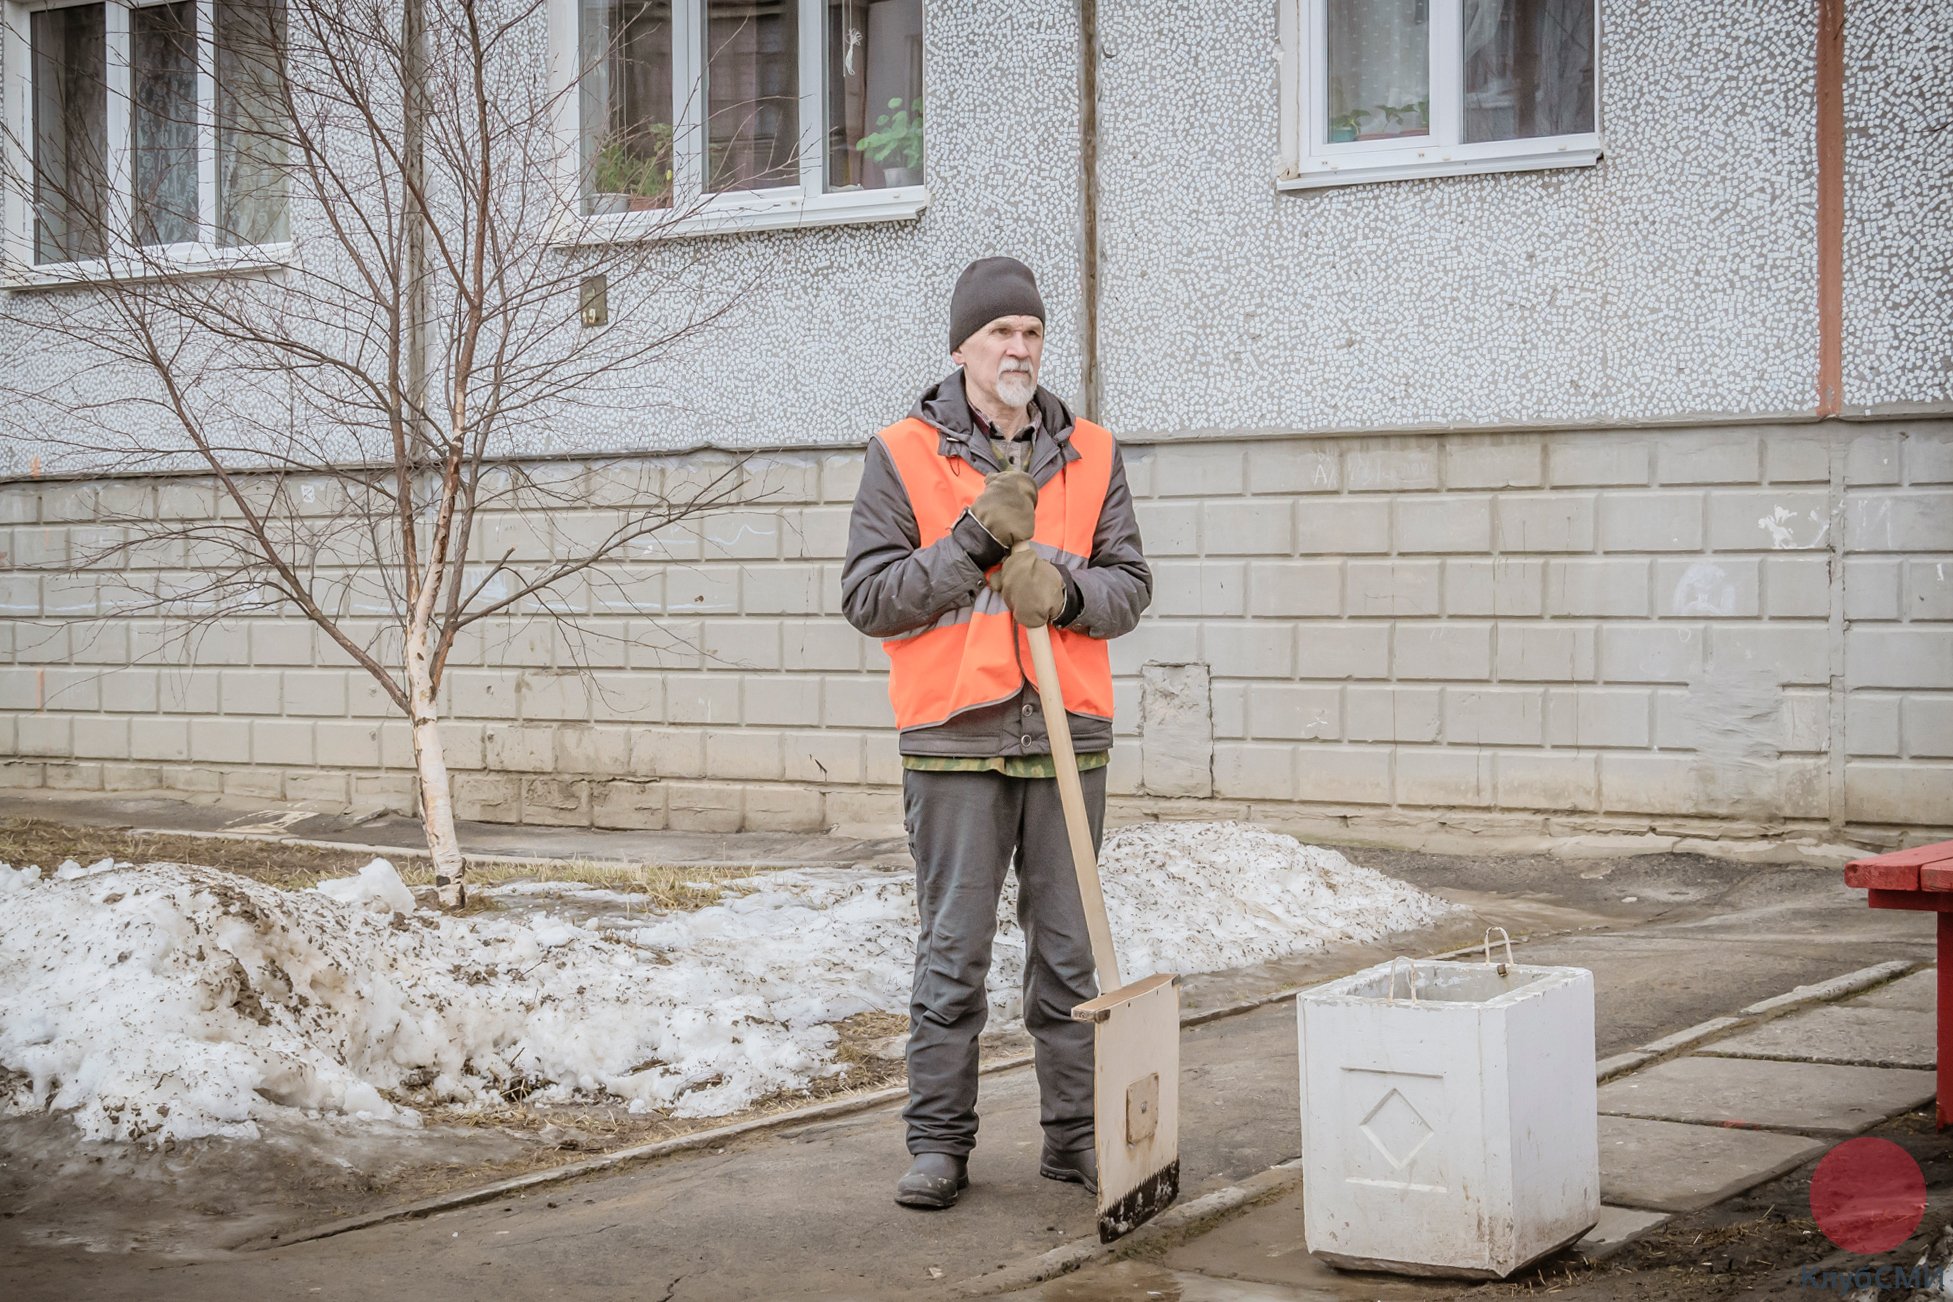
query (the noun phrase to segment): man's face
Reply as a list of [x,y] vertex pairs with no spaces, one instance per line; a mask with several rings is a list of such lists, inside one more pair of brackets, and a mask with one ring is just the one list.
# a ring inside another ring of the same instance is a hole
[[1044,342],[1044,324],[1034,316],[1020,315],[997,318],[980,329],[951,354],[952,360],[964,367],[969,388],[978,399],[998,402],[1010,408],[1026,407],[1035,393]]

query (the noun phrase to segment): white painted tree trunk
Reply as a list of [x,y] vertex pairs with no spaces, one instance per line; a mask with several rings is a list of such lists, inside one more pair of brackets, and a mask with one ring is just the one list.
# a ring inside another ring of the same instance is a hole
[[459,908],[466,903],[465,862],[459,850],[453,810],[450,779],[445,761],[432,684],[428,630],[418,623],[408,629],[406,655],[414,749],[425,835],[433,862],[439,904],[445,909]]

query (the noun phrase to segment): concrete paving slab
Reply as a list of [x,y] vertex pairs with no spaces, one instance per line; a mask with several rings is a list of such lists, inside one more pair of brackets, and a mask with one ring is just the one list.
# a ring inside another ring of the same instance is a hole
[[1689,1055],[1601,1085],[1598,1100],[1600,1113],[1709,1124],[1772,1128],[1835,1135],[1855,1135],[1884,1119],[1927,1103],[1935,1096],[1935,1074],[1921,1071]]
[[1825,1150],[1827,1141],[1763,1131],[1604,1115],[1599,1118],[1601,1196],[1606,1203],[1641,1209],[1670,1212],[1687,1211],[1706,1207],[1786,1172]]
[[1700,1052],[1707,1055],[1870,1066],[1928,1069],[1936,1064],[1936,1025],[1933,1011],[1828,1005],[1778,1019],[1703,1047]]
[[1897,980],[1850,1001],[1850,1005],[1874,1008],[1922,1010],[1931,1013],[1937,1009],[1937,968],[1929,968]]
[[1313,1257],[1307,1250],[1303,1229],[1303,1192],[1298,1186],[1277,1200],[1226,1221],[1216,1229],[1169,1252],[1163,1262],[1171,1270],[1278,1285],[1299,1291],[1299,1296],[1328,1298],[1419,1299],[1456,1293],[1457,1281],[1418,1280],[1378,1273],[1340,1271]]
[[1607,1260],[1640,1238],[1666,1224],[1671,1218],[1670,1214],[1603,1204],[1595,1227],[1573,1247],[1572,1252],[1588,1261],[1596,1263]]

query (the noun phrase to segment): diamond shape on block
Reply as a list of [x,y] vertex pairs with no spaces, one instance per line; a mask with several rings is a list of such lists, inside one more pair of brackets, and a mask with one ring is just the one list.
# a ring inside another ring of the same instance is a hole
[[1393,1167],[1401,1170],[1409,1164],[1435,1132],[1410,1102],[1393,1087],[1365,1117],[1359,1128]]

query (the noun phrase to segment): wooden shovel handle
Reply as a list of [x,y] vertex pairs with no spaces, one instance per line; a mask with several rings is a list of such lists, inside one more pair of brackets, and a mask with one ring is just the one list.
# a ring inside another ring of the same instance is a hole
[[1109,928],[1088,817],[1048,626],[1026,627],[1039,693],[1052,746],[1059,791],[1101,993],[1106,994],[1123,986]]

